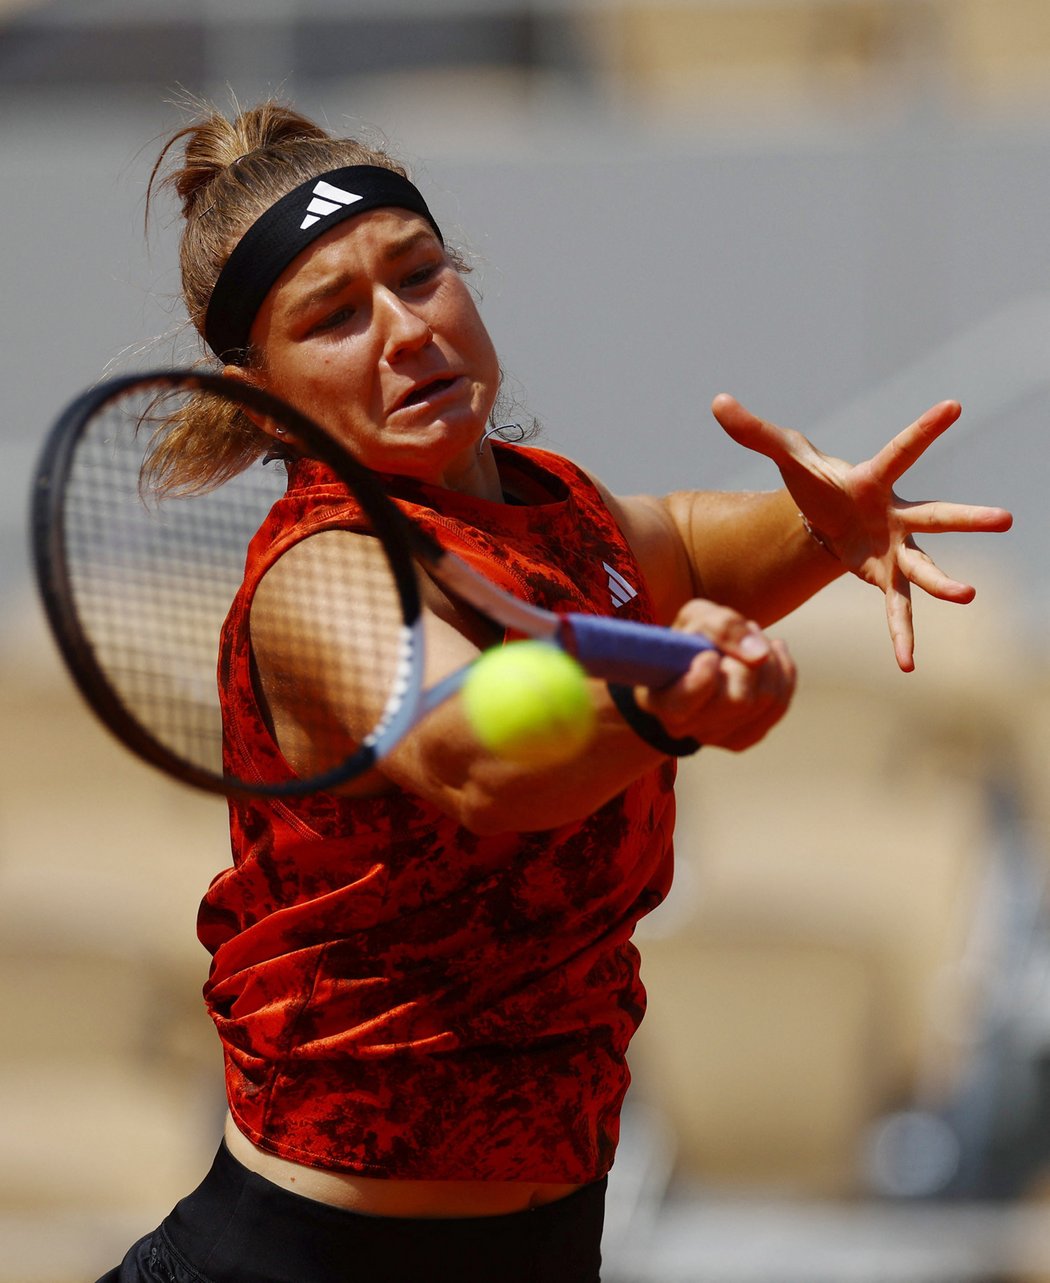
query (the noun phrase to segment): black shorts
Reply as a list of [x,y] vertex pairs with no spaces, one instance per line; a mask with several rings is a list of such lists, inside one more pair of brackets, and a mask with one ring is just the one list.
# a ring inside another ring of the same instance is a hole
[[106,1274],[98,1283],[593,1283],[598,1283],[606,1182],[601,1180],[551,1204],[519,1213],[484,1217],[441,1219],[378,1217],[346,1211],[291,1193],[243,1167],[222,1146],[202,1186],[178,1204],[158,1229],[134,1245],[120,1266]]

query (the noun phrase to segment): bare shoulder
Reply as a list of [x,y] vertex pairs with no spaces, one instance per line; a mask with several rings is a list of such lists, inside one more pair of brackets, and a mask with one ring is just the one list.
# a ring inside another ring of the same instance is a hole
[[252,613],[253,633],[260,627],[278,627],[292,623],[298,626],[317,611],[324,618],[329,618],[335,605],[333,590],[339,584],[353,585],[356,602],[381,602],[388,610],[396,595],[395,582],[381,542],[370,534],[339,529],[318,532],[298,541],[285,550],[266,571],[257,587]]
[[250,630],[254,656],[261,670],[282,675],[316,699],[323,687],[328,699],[346,699],[356,684],[378,681],[373,657],[399,654],[398,642],[405,618],[400,590],[380,541],[369,534],[336,529],[318,532],[293,544],[267,569],[257,587],[251,609]]
[[658,622],[669,623],[685,601],[697,594],[690,561],[673,506],[666,497],[643,494],[624,496],[614,494],[603,482],[587,469],[582,469],[596,487],[628,543],[643,572],[656,608]]

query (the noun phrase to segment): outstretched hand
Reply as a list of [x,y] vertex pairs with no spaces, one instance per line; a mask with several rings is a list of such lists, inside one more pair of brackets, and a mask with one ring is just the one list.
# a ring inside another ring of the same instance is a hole
[[933,406],[895,437],[872,458],[855,466],[821,452],[802,434],[755,417],[730,395],[720,394],[711,405],[715,417],[733,441],[774,461],[790,494],[815,535],[848,570],[885,593],[887,621],[898,665],[904,672],[914,669],[914,633],[911,602],[912,584],[939,600],[965,604],[973,599],[976,589],[945,574],[915,542],[915,535],[950,532],[1001,532],[1010,528],[1013,516],[1005,509],[939,501],[907,502],[895,493],[894,486],[941,434],[958,419],[962,408],[952,400]]

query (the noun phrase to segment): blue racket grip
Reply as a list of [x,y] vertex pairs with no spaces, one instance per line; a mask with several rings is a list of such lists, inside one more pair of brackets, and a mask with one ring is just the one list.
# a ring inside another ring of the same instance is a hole
[[617,684],[661,687],[670,684],[686,671],[697,654],[716,647],[704,636],[632,621],[569,613],[561,618],[560,640],[565,649],[575,656],[589,674]]

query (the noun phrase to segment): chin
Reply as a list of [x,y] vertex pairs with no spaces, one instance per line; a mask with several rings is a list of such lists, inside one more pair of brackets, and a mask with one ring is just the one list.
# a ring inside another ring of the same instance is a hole
[[385,455],[392,460],[399,458],[406,462],[411,459],[424,467],[429,463],[440,469],[447,462],[469,452],[477,450],[485,430],[475,422],[440,422],[399,427],[388,429],[377,452]]

